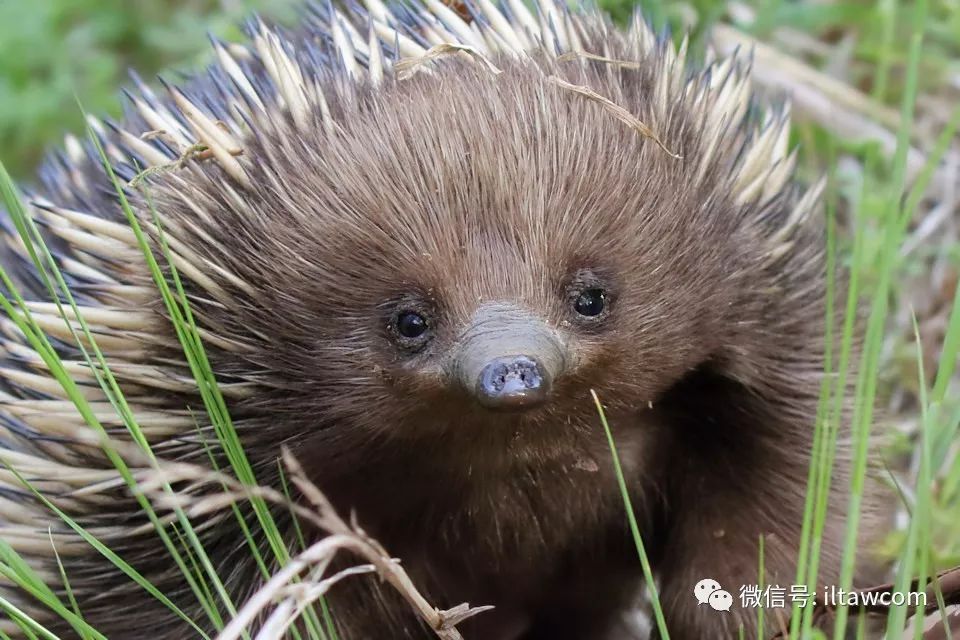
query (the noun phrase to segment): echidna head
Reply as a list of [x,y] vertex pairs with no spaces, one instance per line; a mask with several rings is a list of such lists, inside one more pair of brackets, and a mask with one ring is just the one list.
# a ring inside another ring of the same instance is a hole
[[[785,290],[778,279],[817,265],[793,249],[816,244],[795,239],[814,201],[788,182],[793,162],[786,149],[787,118],[776,114],[761,122],[749,115],[745,70],[729,60],[705,74],[688,74],[671,45],[607,30],[599,21],[584,31],[583,50],[606,50],[610,60],[565,60],[544,52],[493,56],[491,65],[453,56],[410,76],[351,81],[318,75],[301,92],[287,81],[306,78],[311,66],[290,56],[271,33],[260,37],[258,48],[283,62],[255,71],[271,80],[252,97],[236,139],[202,113],[211,108],[224,119],[234,96],[218,82],[213,95],[173,89],[175,106],[215,152],[217,162],[193,161],[150,182],[151,198],[177,253],[194,267],[185,280],[206,335],[216,338],[212,361],[217,375],[250,391],[231,408],[247,437],[277,442],[312,442],[325,452],[386,451],[398,441],[428,443],[428,447],[500,450],[563,446],[598,428],[593,389],[614,418],[641,413],[690,372],[707,365],[727,368],[725,374],[742,380],[767,366],[749,354],[765,352],[764,295]],[[141,101],[136,104],[145,121],[173,129],[172,117]]]
[[273,431],[289,417],[283,437],[376,441],[430,438],[460,443],[497,437],[521,445],[527,431],[539,440],[597,427],[591,388],[614,413],[643,410],[674,382],[722,348],[729,333],[728,312],[737,298],[735,275],[764,248],[751,239],[757,230],[739,228],[744,212],[731,193],[728,150],[717,150],[716,170],[694,160],[710,139],[695,112],[678,111],[665,120],[646,89],[646,73],[627,73],[614,84],[605,66],[557,66],[572,83],[592,86],[618,96],[683,158],[674,157],[589,101],[556,87],[531,61],[505,61],[498,77],[467,62],[448,61],[458,71],[436,77],[422,74],[331,103],[339,124],[333,133],[318,126],[272,130],[246,149],[250,185],[240,201],[224,194],[222,177],[195,179],[190,187],[191,207],[208,212],[203,218],[165,196],[193,227],[209,225],[190,248],[244,281],[228,308],[204,309],[218,335],[244,345],[243,361],[224,362],[223,370],[265,383],[266,392],[251,403],[270,410]]

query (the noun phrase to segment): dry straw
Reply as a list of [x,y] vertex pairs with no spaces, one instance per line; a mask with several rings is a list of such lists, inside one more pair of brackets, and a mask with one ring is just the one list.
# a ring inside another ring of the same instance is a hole
[[[254,640],[278,640],[284,637],[302,614],[322,597],[339,581],[359,574],[376,573],[403,597],[422,620],[443,640],[464,640],[455,626],[468,618],[493,608],[489,606],[471,607],[466,603],[444,610],[432,606],[417,589],[397,559],[391,557],[384,548],[355,522],[348,523],[342,519],[322,492],[308,480],[301,466],[285,447],[281,456],[290,480],[310,506],[294,503],[281,493],[271,488],[246,486],[228,475],[190,464],[166,463],[148,473],[139,486],[159,506],[184,509],[190,517],[205,516],[229,508],[238,501],[256,498],[288,508],[298,517],[328,534],[293,558],[280,569],[251,597],[219,635],[217,640],[237,640],[253,625],[263,620]],[[327,570],[339,551],[349,552],[366,562],[327,576]],[[175,495],[164,491],[164,487],[187,481],[188,486]],[[217,484],[223,489],[213,494],[198,495],[199,489]]]
[[[604,111],[629,127],[644,137],[652,140],[667,154],[676,159],[682,159],[682,156],[672,151],[652,129],[622,106],[586,86],[573,84],[555,75],[550,75],[545,79],[550,83],[600,105]],[[472,46],[452,43],[442,43],[432,47],[422,56],[406,58],[397,62],[394,66],[399,80],[408,79],[417,72],[428,62],[453,55],[457,55],[478,62],[495,76],[500,75],[502,71],[489,58]],[[636,70],[641,67],[639,62],[613,59],[582,51],[572,51],[557,57],[557,62],[584,59]]]
[[677,160],[683,157],[669,149],[652,129],[623,107],[586,86],[573,84],[555,75],[551,75],[546,80],[562,89],[569,91],[598,104],[609,114],[641,135],[652,140],[666,153]]

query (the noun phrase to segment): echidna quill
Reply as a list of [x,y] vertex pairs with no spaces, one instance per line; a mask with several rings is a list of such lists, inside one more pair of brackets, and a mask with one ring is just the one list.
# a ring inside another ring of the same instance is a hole
[[[786,109],[761,109],[751,96],[749,60],[742,56],[689,66],[685,48],[653,34],[640,15],[623,31],[594,10],[573,11],[545,0],[533,11],[521,0],[473,0],[461,14],[434,0],[391,6],[368,0],[365,8],[312,7],[295,31],[253,24],[248,46],[213,44],[217,60],[206,73],[160,92],[138,85],[122,123],[90,123],[143,224],[156,242],[158,221],[233,419],[260,482],[279,486],[278,455],[288,445],[320,489],[395,555],[434,605],[495,605],[460,626],[465,637],[486,640],[627,638],[622,621],[643,589],[641,570],[591,389],[605,405],[673,639],[762,637],[755,610],[739,606],[741,585],[794,583],[818,396],[824,376],[826,264],[817,188],[795,183]],[[162,458],[208,465],[217,441],[157,288],[96,147],[72,139],[45,166],[28,204],[155,453]],[[0,446],[10,465],[204,627],[212,627],[145,515],[38,354],[8,318],[4,319]],[[196,632],[123,574],[4,470],[0,536],[64,594],[55,547],[83,617],[111,638],[186,638]],[[401,599],[370,577],[351,577],[333,589],[328,601],[342,639],[433,638]],[[129,439],[8,223],[4,267],[19,280],[34,314],[112,438]],[[232,512],[194,523],[232,601],[241,603],[264,579]],[[817,581],[825,586],[837,582],[847,506],[848,437],[841,431]],[[735,596],[729,613],[699,604],[693,586],[710,577]],[[3,583],[1,595],[55,630],[61,628],[30,596]],[[276,516],[291,547],[297,543],[293,525],[280,509]],[[757,576],[762,536],[765,576]]]

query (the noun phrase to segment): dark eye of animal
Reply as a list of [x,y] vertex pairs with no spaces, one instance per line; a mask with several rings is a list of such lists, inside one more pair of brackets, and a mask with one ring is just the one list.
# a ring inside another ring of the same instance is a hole
[[403,311],[398,314],[395,323],[397,332],[402,338],[411,339],[415,339],[423,337],[426,333],[429,327],[427,320],[423,315],[413,311]]
[[592,288],[583,291],[577,296],[574,302],[574,310],[580,315],[587,317],[595,317],[600,315],[604,310],[606,306],[606,294],[602,289]]

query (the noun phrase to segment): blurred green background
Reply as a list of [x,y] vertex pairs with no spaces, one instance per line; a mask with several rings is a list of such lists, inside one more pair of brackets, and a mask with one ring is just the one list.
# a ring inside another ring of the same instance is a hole
[[90,113],[116,115],[120,112],[119,89],[129,84],[127,70],[133,68],[147,80],[161,70],[196,67],[204,61],[208,47],[207,32],[233,41],[242,37],[240,24],[254,9],[276,18],[288,18],[294,14],[294,0],[0,0],[0,156],[14,175],[25,177],[39,161],[45,148],[60,141],[66,131],[82,131],[82,117],[76,100]]

